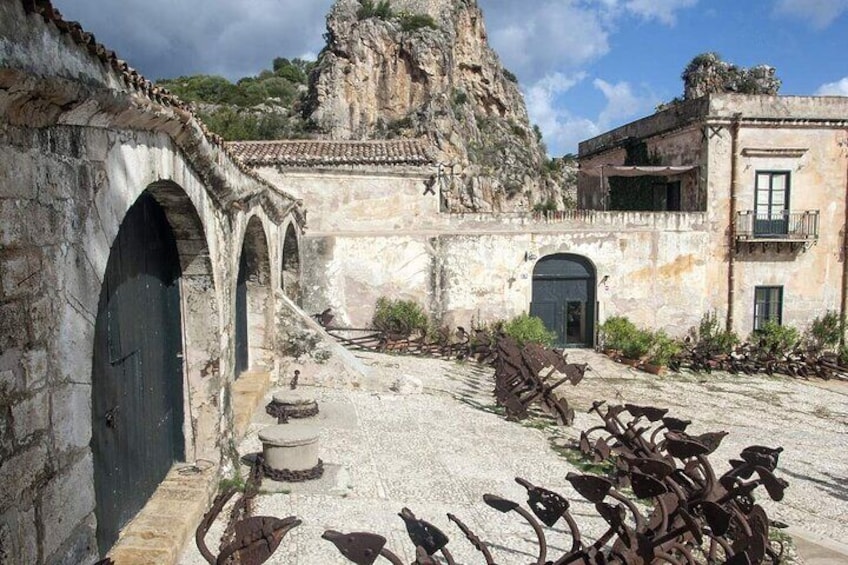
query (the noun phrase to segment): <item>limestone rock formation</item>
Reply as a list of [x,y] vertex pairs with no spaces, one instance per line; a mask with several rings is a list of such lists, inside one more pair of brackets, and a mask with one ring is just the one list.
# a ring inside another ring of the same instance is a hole
[[688,64],[681,77],[684,82],[684,99],[688,100],[700,97],[712,93],[735,92],[745,94],[777,95],[781,85],[781,80],[776,76],[774,68],[767,65],[760,65],[749,68],[744,68],[722,60],[717,53],[708,52],[698,55]]
[[475,0],[393,0],[389,3],[364,0],[337,0],[327,18],[327,43],[313,72],[304,112],[321,133],[335,139],[373,139],[397,137],[426,137],[438,148],[445,207],[454,210],[506,211],[529,210],[536,202],[554,201],[560,209],[562,200],[556,183],[544,181],[541,172],[546,159],[541,141],[529,121],[524,101],[514,76],[502,66],[497,55],[489,46],[482,13]]

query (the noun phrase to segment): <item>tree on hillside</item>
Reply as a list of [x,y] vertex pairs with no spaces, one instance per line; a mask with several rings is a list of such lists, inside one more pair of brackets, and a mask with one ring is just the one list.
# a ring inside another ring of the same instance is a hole
[[241,140],[283,139],[304,137],[308,125],[300,118],[298,110],[308,82],[308,75],[316,63],[297,58],[293,59],[278,57],[272,61],[272,69],[265,69],[255,76],[244,77],[233,83],[221,76],[207,75],[184,76],[172,79],[162,79],[157,82],[159,86],[166,88],[184,100],[193,103],[200,118],[212,131],[231,141]]

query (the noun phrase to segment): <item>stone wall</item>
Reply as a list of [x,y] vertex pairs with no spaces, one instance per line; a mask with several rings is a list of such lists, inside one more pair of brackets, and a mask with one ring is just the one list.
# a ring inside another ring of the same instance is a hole
[[[180,108],[161,103],[134,87],[39,14],[26,14],[20,2],[4,2],[0,8],[0,52],[5,54],[0,74],[0,348],[0,563],[88,563],[97,557],[93,457],[89,443],[96,414],[92,414],[92,353],[101,287],[113,243],[128,209],[146,191],[164,210],[176,240],[181,270],[182,328],[184,367],[186,459],[222,462],[232,440],[232,416],[228,403],[233,378],[235,279],[249,220],[254,218],[263,236],[267,276],[259,281],[268,295],[281,285],[284,233],[300,234],[293,201],[248,174],[208,137],[195,119]],[[269,343],[273,337],[273,323],[254,323],[255,334]]]
[[712,304],[699,298],[706,294],[707,264],[703,258],[709,236],[704,213],[676,214],[595,212],[556,222],[531,222],[525,217],[504,217],[497,220],[485,215],[448,218],[437,232],[354,233],[314,235],[307,233],[303,240],[305,262],[310,266],[304,273],[304,310],[315,313],[332,306],[342,322],[357,326],[369,325],[377,298],[384,296],[414,300],[427,307],[444,324],[465,326],[508,318],[528,311],[532,295],[532,273],[537,260],[556,253],[571,253],[587,257],[596,267],[598,281],[607,276],[607,283],[599,287],[600,319],[621,313],[646,326],[665,328],[682,336]]

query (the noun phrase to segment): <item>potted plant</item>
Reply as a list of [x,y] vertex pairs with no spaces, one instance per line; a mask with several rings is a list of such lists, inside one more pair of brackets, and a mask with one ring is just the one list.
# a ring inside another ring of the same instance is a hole
[[632,366],[636,366],[642,363],[652,348],[654,337],[650,331],[636,329],[629,337],[623,345],[622,349],[622,353],[624,357],[620,362]]
[[638,330],[636,326],[624,316],[611,316],[599,327],[603,353],[614,360],[618,360],[626,344]]
[[659,375],[665,372],[670,361],[682,351],[682,344],[671,338],[664,331],[659,331],[654,336],[654,342],[646,362],[643,364],[642,369],[650,373]]

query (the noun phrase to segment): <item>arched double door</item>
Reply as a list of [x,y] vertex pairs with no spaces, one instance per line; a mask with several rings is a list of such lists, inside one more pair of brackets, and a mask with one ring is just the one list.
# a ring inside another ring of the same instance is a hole
[[530,314],[542,319],[548,329],[556,333],[557,339],[556,345],[560,347],[594,347],[596,310],[596,271],[591,262],[585,257],[571,254],[555,254],[540,259],[534,269],[531,307]]
[[92,447],[96,498],[97,539],[101,556],[113,545],[121,528],[142,508],[174,463],[184,459],[182,339],[179,280],[181,271],[175,238],[164,211],[150,194],[144,193],[129,210],[112,247],[102,287],[95,329],[92,382]]

